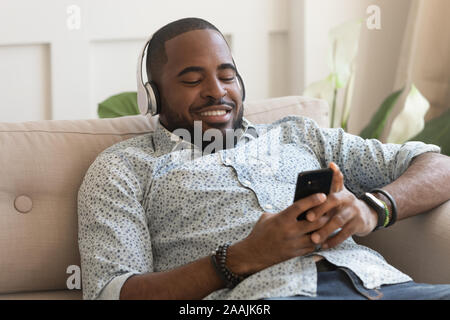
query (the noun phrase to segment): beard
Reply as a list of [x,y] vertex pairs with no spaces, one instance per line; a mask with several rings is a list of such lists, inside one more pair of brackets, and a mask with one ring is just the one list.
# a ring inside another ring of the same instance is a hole
[[[172,132],[176,131],[179,129],[185,129],[190,133],[185,138],[184,134],[182,137],[185,141],[187,137],[191,137],[189,143],[195,144],[203,150],[209,145],[212,144],[216,145],[215,151],[235,147],[238,138],[235,130],[242,130],[242,122],[244,110],[243,102],[238,112],[232,120],[231,128],[223,128],[229,124],[219,124],[210,128],[206,128],[202,122],[201,127],[196,129],[194,123],[190,122],[178,114],[166,113],[163,116],[166,123],[162,123],[166,129]],[[216,105],[228,105],[234,108],[232,111],[237,109],[234,103],[227,102],[222,99],[217,101],[210,101],[201,108]],[[209,141],[205,141],[204,136],[205,132],[210,129],[219,130],[221,134],[213,135]],[[201,134],[202,136],[200,140],[196,139],[196,134],[199,135],[199,129],[201,130]],[[162,110],[164,110],[165,102],[162,98]],[[233,136],[231,143],[230,142],[230,138],[225,138],[229,135]]]
[[[233,120],[231,129],[217,129],[221,131],[220,140],[216,141],[216,136],[212,137],[211,141],[205,141],[202,138],[202,143],[201,147],[203,151],[206,149],[208,145],[213,144],[217,147],[213,150],[217,151],[225,149],[234,148],[238,141],[238,131],[242,129],[242,123],[244,108],[243,103],[238,112]],[[232,138],[227,138],[228,134]],[[202,127],[202,132],[205,132]],[[191,137],[193,136],[191,132]]]

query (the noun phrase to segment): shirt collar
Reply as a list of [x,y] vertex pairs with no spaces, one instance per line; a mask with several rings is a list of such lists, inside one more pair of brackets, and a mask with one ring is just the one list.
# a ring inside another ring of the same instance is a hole
[[[174,150],[185,149],[198,149],[198,147],[191,143],[182,139],[168,130],[158,121],[153,137],[153,142],[155,147],[155,151],[159,154],[165,154],[170,152]],[[237,144],[244,143],[249,141],[258,137],[258,135],[255,127],[250,121],[243,117],[241,127],[242,131],[239,132]]]

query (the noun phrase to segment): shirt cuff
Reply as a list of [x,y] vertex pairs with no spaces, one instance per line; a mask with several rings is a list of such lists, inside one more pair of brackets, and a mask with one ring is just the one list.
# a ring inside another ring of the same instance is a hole
[[102,291],[98,297],[98,300],[119,300],[120,298],[120,292],[123,285],[128,278],[136,274],[137,273],[128,272],[130,273],[123,274],[114,278],[104,287]]
[[438,146],[430,144],[426,144],[422,142],[411,141],[403,144],[400,149],[397,157],[397,161],[401,165],[396,168],[393,179],[395,180],[403,174],[408,168],[413,158],[414,158],[422,154],[427,152],[431,152],[440,153],[441,149]]

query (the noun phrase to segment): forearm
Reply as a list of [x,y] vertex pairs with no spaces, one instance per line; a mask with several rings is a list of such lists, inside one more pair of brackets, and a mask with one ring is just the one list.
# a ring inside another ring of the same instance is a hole
[[[398,215],[397,219],[400,220],[429,210],[450,199],[450,157],[434,153],[426,153],[415,158],[405,173],[392,183],[382,188],[386,191],[396,200]],[[388,200],[379,194],[377,195],[389,204]]]
[[[295,202],[290,206],[277,214],[263,212],[250,233],[246,238],[231,245],[228,249],[226,259],[226,266],[235,274],[248,276],[275,264],[298,256],[302,256],[314,252],[315,246],[308,235],[313,231],[319,229],[329,221],[329,216],[322,217],[313,222],[305,221],[297,221],[298,215],[325,202],[327,196],[315,194]],[[214,267],[210,257],[204,257],[189,264],[168,271],[143,274],[130,277],[123,285],[120,294],[120,299],[200,299],[217,290],[226,287]]]
[[[142,274],[130,277],[123,285],[120,294],[120,299],[152,299],[167,300],[171,299],[178,300],[192,300],[201,299],[213,292],[220,289],[225,288],[225,284],[213,266],[210,255],[183,266],[167,271]],[[246,263],[248,256],[245,245],[245,241],[240,241],[229,247],[227,257],[227,265],[230,270],[239,274],[248,274],[256,272],[263,268],[254,266],[252,263]]]
[[167,271],[142,274],[130,277],[123,285],[120,294],[120,299],[159,299],[163,300],[174,299],[189,299],[187,300],[201,299],[216,290],[223,288],[224,285],[214,269],[211,262],[210,257],[205,257],[186,265]]

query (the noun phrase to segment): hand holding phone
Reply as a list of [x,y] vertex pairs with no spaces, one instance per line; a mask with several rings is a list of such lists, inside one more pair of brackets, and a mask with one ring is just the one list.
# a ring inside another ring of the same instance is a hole
[[[306,197],[313,194],[318,193],[323,193],[327,195],[329,194],[332,182],[333,172],[331,168],[322,169],[302,172],[298,175],[295,194],[294,198],[294,202],[298,200]],[[304,212],[298,216],[297,220],[306,220],[306,212]]]

